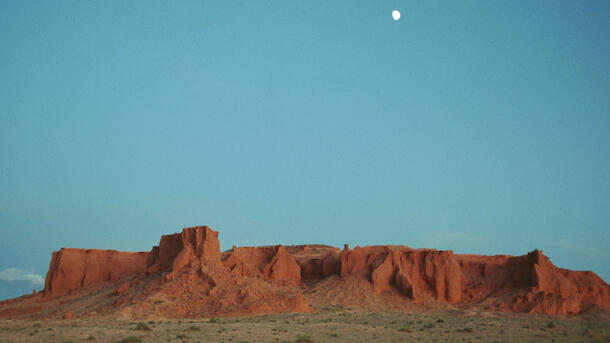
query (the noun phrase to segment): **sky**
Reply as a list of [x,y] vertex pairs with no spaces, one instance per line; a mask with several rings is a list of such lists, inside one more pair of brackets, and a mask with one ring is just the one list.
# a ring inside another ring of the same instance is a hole
[[[593,271],[610,281],[610,3],[605,1],[174,1],[0,1],[0,290],[0,300],[42,289],[52,252],[63,247],[148,251],[162,236],[189,226],[208,225],[218,231],[222,246],[322,243],[335,246],[393,244],[452,250],[457,253],[522,255],[538,247],[559,267]],[[394,22],[390,13],[399,9],[402,18]]]

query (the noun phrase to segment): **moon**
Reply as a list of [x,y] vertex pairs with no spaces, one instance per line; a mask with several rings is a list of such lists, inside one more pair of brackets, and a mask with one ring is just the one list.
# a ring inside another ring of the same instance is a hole
[[400,19],[401,15],[401,13],[397,10],[393,10],[392,15],[392,19],[393,17],[394,21],[398,21]]

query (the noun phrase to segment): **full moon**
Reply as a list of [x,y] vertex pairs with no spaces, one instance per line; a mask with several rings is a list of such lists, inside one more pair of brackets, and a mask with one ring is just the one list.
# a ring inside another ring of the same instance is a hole
[[400,19],[401,15],[399,11],[397,10],[393,10],[392,14],[392,18],[396,21],[398,21]]

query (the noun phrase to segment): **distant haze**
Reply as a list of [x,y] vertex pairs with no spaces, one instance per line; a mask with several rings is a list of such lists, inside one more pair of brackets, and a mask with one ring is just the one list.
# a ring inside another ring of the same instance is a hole
[[[497,1],[349,1],[322,2],[196,1],[166,2],[84,1],[74,2],[1,1],[0,5],[0,234],[0,272],[13,268],[41,278],[0,280],[0,299],[40,289],[54,249],[69,247],[148,251],[162,236],[187,226],[208,225],[220,232],[221,249],[244,245],[323,243],[336,246],[395,244],[453,250],[457,253],[521,255],[538,247],[559,267],[593,271],[610,281],[610,26],[608,1],[565,2]],[[398,22],[389,17],[395,8],[403,14]]]

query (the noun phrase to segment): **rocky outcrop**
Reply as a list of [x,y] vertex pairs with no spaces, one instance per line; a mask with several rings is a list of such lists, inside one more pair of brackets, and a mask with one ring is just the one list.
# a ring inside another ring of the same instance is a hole
[[340,249],[325,245],[300,245],[296,246],[291,246],[286,248],[289,254],[293,256],[295,260],[300,267],[301,271],[301,279],[308,283],[315,282],[334,274],[339,274],[340,270]]
[[540,250],[535,250],[523,256],[508,256],[504,255],[494,256],[458,255],[458,259],[462,269],[462,278],[465,283],[463,290],[465,302],[470,303],[480,302],[486,299],[491,299],[492,304],[489,308],[501,311],[508,311],[562,315],[579,314],[594,308],[610,309],[610,286],[595,274],[589,271],[572,271],[555,267],[550,261]]
[[455,255],[450,251],[422,250],[415,250],[405,247],[357,247],[351,251],[347,245],[341,253],[341,277],[348,277],[356,274],[369,278],[373,284],[375,292],[380,293],[395,288],[411,299],[433,298],[454,304],[461,300],[461,271]]
[[130,281],[126,281],[126,282],[122,284],[119,288],[115,289],[113,292],[114,295],[120,295],[128,291],[131,286],[131,285]]
[[286,248],[282,245],[277,246],[259,247],[243,247],[239,248],[235,247],[229,251],[223,254],[223,265],[236,275],[244,277],[262,277],[284,285],[290,285],[295,286],[300,284],[301,280],[301,268],[296,262],[293,256],[287,252]]
[[[162,237],[158,250],[158,259],[150,258],[147,274],[153,274],[155,270],[164,275],[154,283],[155,297],[171,298],[173,302],[158,309],[166,317],[225,315],[242,315],[256,313],[268,313],[297,311],[302,312],[314,311],[296,288],[300,283],[300,267],[282,245],[256,248],[249,247],[239,248],[235,247],[229,251],[221,254],[217,232],[207,227],[184,228],[182,233]],[[155,255],[154,248],[150,255]]]
[[218,232],[206,226],[200,226],[198,227],[184,228],[182,232],[174,234],[162,236],[159,246],[154,246],[150,253],[150,257],[147,262],[148,268],[155,271],[166,270],[178,270],[191,263],[191,261],[197,260],[205,264],[220,264],[220,244],[218,238]]
[[278,281],[288,285],[298,285],[301,280],[301,271],[300,267],[291,255],[287,253],[285,247],[282,245],[278,245],[276,249],[275,253],[272,259],[263,269],[264,275],[271,280]]
[[[610,285],[593,273],[558,269],[539,249],[522,256],[499,255],[495,256],[465,255],[431,249],[413,249],[406,246],[371,246],[340,249],[323,245],[236,247],[221,253],[217,232],[206,226],[184,228],[180,233],[162,236],[160,243],[149,252],[135,253],[103,250],[63,249],[53,253],[44,292],[23,296],[17,299],[0,302],[0,316],[36,315],[61,317],[64,312],[79,319],[92,313],[107,315],[113,313],[130,318],[151,316],[172,317],[200,317],[224,315],[245,315],[282,312],[313,312],[313,306],[345,305],[358,307],[408,309],[408,304],[419,303],[437,306],[483,307],[489,310],[562,315],[578,314],[595,309],[610,310]],[[81,297],[96,307],[71,305]],[[88,299],[98,293],[96,302]],[[87,288],[88,292],[80,296],[80,291]],[[91,312],[79,312],[86,307]]]
[[46,279],[44,293],[45,297],[55,297],[65,295],[95,284],[115,282],[128,276],[137,274],[146,270],[146,261],[149,253],[143,252],[136,253],[128,252],[120,252],[112,250],[78,249],[63,249],[53,253]]
[[557,268],[550,261],[541,251],[535,250],[527,255],[531,282],[531,286],[527,293],[516,299],[510,307],[517,312],[542,313],[549,313],[563,315],[578,314],[596,306],[604,308],[610,307],[610,290],[605,282],[592,272],[580,272]]
[[67,320],[72,319],[74,315],[73,311],[69,311],[65,313],[62,318]]

